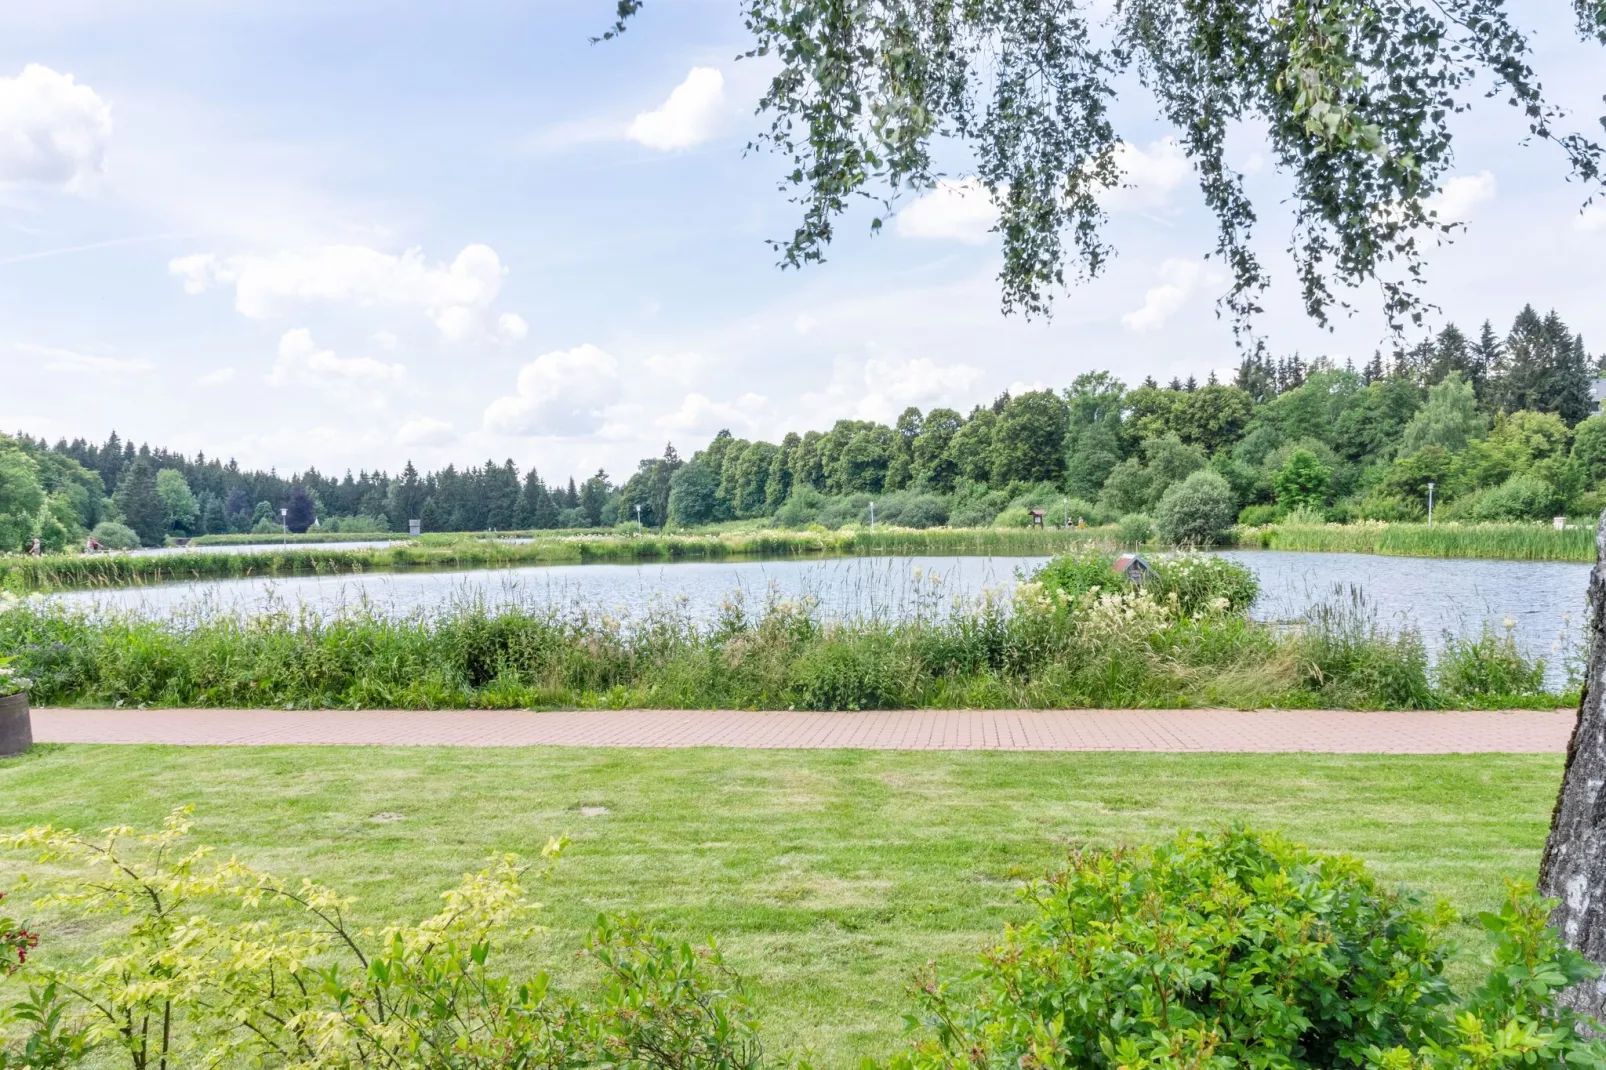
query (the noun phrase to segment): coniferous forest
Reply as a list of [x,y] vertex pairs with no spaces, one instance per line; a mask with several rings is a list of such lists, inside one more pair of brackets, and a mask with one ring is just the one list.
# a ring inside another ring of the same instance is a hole
[[397,471],[262,473],[202,453],[193,457],[111,436],[104,442],[0,438],[0,543],[13,552],[39,538],[46,549],[69,549],[97,530],[104,543],[255,531],[401,532],[416,518],[426,532],[610,527],[636,521],[654,529],[750,520],[792,527],[877,522],[918,528],[1027,524],[1034,507],[1056,522],[1165,519],[1167,498],[1214,517],[1205,527],[1297,519],[1406,521],[1425,517],[1431,482],[1437,519],[1509,521],[1597,513],[1606,503],[1606,423],[1592,394],[1601,366],[1555,311],[1542,316],[1528,305],[1502,335],[1487,321],[1472,335],[1452,324],[1412,348],[1376,354],[1363,366],[1256,352],[1243,360],[1231,380],[1124,383],[1109,372],[1083,372],[1063,389],[1002,395],[965,413],[950,408],[906,409],[893,424],[843,419],[826,431],[789,432],[778,443],[720,434],[685,458],[673,444],[620,479],[601,470],[578,479],[510,459],[420,473],[409,460]]

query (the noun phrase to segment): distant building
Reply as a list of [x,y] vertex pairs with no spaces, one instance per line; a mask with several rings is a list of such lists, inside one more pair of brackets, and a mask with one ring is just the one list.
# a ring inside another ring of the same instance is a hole
[[1591,382],[1591,396],[1596,406],[1596,414],[1606,412],[1606,376]]

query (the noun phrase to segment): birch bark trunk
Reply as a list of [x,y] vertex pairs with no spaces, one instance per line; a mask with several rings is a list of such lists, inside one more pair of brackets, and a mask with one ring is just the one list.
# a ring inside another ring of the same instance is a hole
[[[1596,539],[1597,561],[1590,578],[1588,621],[1590,652],[1577,721],[1567,754],[1565,771],[1540,869],[1539,892],[1560,901],[1550,920],[1568,943],[1598,965],[1606,967],[1606,518],[1604,514]],[[1563,1003],[1606,1022],[1606,978],[1575,985],[1562,996]]]

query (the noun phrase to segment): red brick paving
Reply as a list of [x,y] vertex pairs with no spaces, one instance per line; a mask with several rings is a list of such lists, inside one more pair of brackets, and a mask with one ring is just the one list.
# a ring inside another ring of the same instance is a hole
[[1575,711],[1411,712],[1178,710],[962,711],[923,710],[852,713],[634,710],[553,712],[503,711],[39,710],[33,711],[33,733],[38,742],[201,745],[359,745],[809,748],[940,750],[1379,753],[1383,754],[1512,753],[1564,753],[1575,722]]

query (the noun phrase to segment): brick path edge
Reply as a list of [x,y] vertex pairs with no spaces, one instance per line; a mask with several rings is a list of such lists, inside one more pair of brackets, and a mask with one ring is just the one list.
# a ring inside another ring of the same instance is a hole
[[582,747],[1056,751],[1393,754],[1564,753],[1576,722],[1576,711],[1313,711],[1200,709],[1182,710],[928,710],[827,713],[696,710],[472,711],[144,709],[34,709],[33,730],[37,742],[208,746],[329,745],[362,746],[569,746]]

